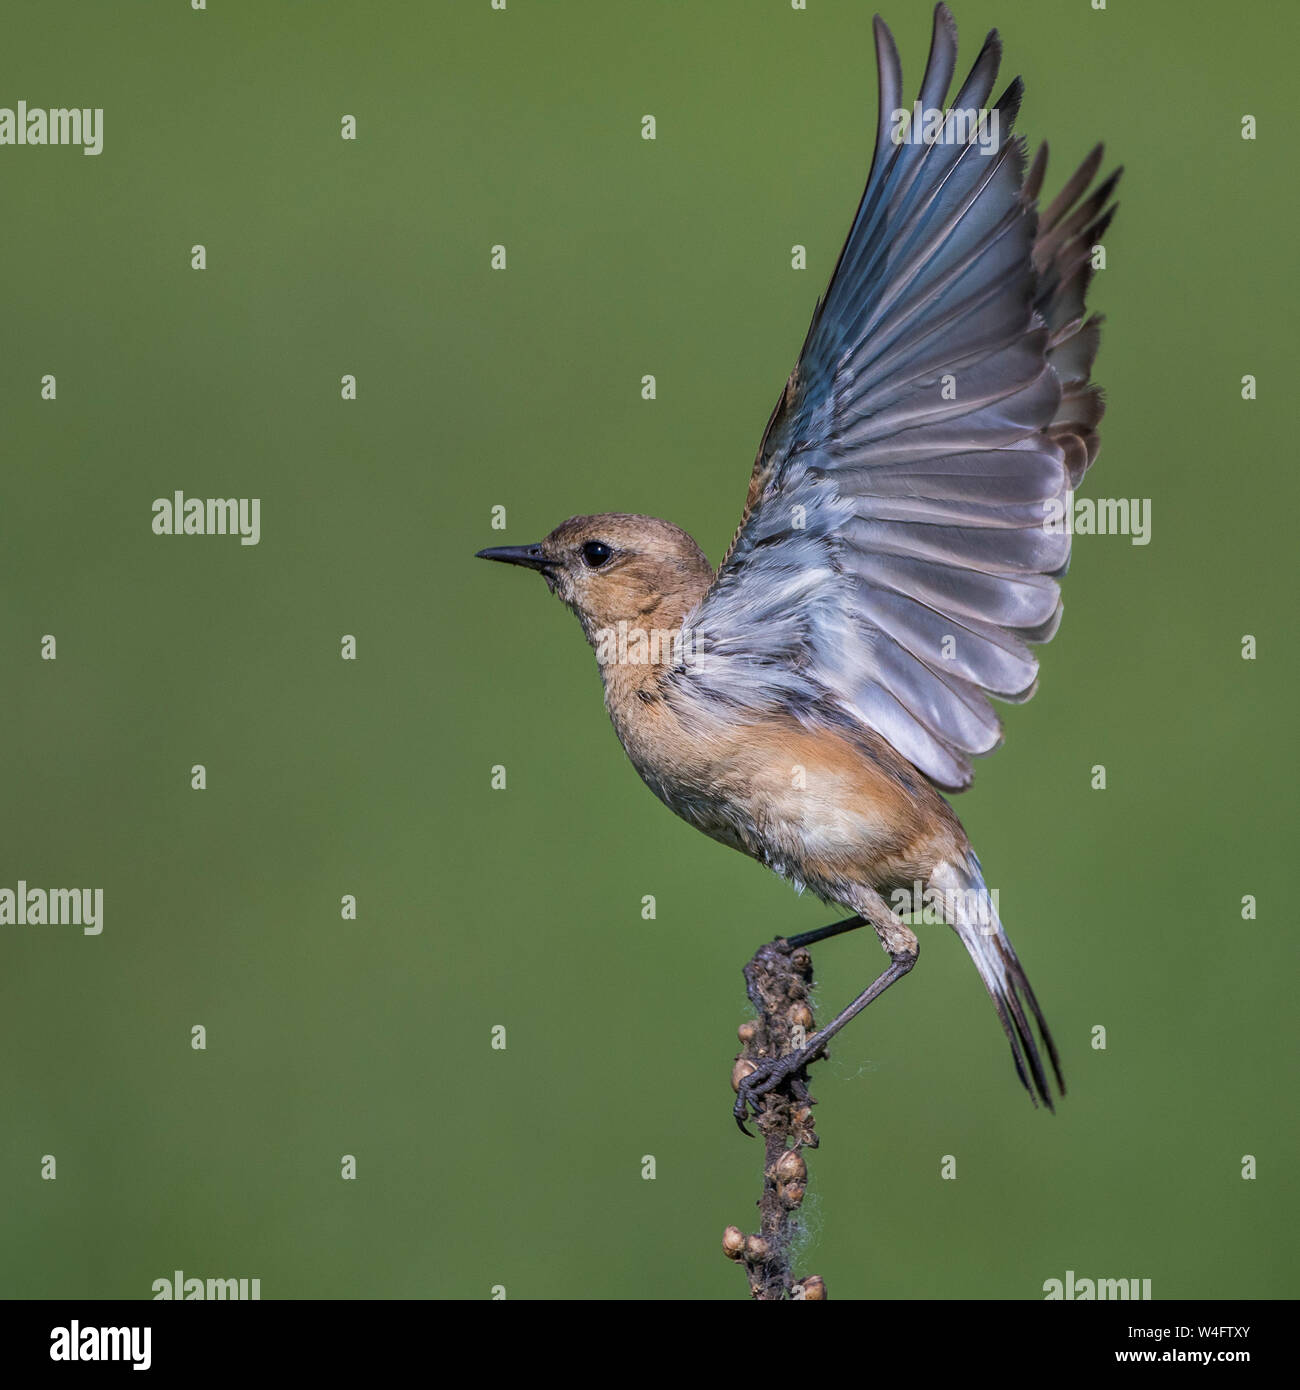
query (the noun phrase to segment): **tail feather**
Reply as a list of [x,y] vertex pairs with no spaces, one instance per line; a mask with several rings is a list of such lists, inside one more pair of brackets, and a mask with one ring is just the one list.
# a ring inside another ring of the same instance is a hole
[[937,872],[931,879],[932,885],[955,891],[951,897],[950,922],[967,949],[982,978],[1009,1041],[1018,1076],[1034,1102],[1054,1111],[1052,1088],[1024,1007],[1027,1003],[1048,1056],[1061,1096],[1065,1088],[1058,1052],[1033,991],[999,918],[983,878],[978,860],[971,851],[965,865],[943,867],[951,872]]

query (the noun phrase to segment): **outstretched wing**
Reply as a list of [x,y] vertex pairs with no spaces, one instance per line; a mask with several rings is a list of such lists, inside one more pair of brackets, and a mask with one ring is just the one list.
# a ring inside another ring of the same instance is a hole
[[[1098,146],[1041,218],[1035,208],[1047,157],[1043,146],[1026,176],[1023,140],[1009,134],[1022,92],[1017,78],[977,125],[963,114],[985,109],[998,69],[1001,44],[992,32],[942,121],[898,143],[893,113],[902,107],[900,63],[890,31],[875,19],[880,96],[879,125],[870,176],[844,248],[760,447],[740,528],[709,590],[688,621],[700,639],[688,678],[705,697],[751,705],[764,700],[794,708],[829,699],[843,714],[878,733],[937,784],[953,790],[970,785],[970,757],[996,748],[1002,727],[986,696],[1022,702],[1036,689],[1037,662],[1028,644],[1048,641],[1061,619],[1057,578],[1068,565],[1070,534],[1050,521],[1096,456],[1102,396],[1088,381],[1101,320],[1083,318],[1092,249],[1115,210],[1107,205],[1119,171],[1084,197],[1102,157]],[[942,110],[956,62],[956,24],[940,3],[920,99],[922,110]]]

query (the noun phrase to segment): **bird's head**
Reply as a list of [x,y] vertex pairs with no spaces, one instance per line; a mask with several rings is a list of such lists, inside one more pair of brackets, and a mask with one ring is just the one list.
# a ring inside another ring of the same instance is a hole
[[704,593],[713,577],[708,560],[688,533],[668,522],[643,515],[603,514],[568,518],[537,544],[490,548],[477,552],[477,556],[539,570],[554,593],[576,613],[590,641],[596,646],[597,635],[625,623],[631,628],[674,630]]

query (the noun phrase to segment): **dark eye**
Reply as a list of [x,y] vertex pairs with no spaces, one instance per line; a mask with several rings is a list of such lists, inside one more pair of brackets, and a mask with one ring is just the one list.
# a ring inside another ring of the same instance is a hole
[[612,555],[612,548],[604,542],[592,540],[582,544],[581,551],[584,561],[591,568],[598,568],[606,563]]

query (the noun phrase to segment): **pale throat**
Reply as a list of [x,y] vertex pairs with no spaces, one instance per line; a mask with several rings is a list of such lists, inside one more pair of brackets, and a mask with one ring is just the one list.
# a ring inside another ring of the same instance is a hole
[[656,596],[639,610],[617,617],[600,618],[584,614],[583,626],[596,658],[608,694],[616,700],[629,698],[641,691],[651,695],[666,678],[692,660],[700,637],[689,627],[682,626],[701,596],[692,592],[677,592]]

